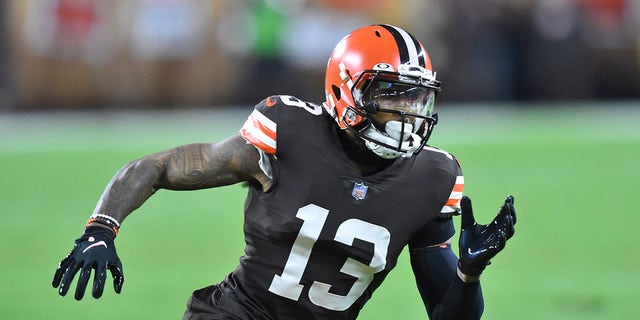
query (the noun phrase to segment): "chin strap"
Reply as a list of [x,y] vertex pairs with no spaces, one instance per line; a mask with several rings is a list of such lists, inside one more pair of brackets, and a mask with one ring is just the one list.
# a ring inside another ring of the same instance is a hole
[[[412,132],[413,126],[410,124],[404,124],[404,130],[402,130],[402,123],[398,121],[390,121],[385,124],[385,133],[379,131],[375,126],[371,125],[366,129],[364,130],[363,135],[369,139],[365,139],[365,144],[372,152],[381,157],[387,159],[393,159],[400,156],[405,157],[411,157],[415,151],[419,149],[423,138]],[[391,148],[387,146],[397,146],[400,145],[399,151],[395,148]],[[400,139],[404,140],[401,143]]]

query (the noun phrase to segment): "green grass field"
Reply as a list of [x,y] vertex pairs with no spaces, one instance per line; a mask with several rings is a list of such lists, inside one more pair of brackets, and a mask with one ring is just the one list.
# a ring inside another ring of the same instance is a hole
[[[100,301],[87,296],[79,303],[70,295],[62,299],[50,285],[55,266],[69,251],[109,179],[124,163],[152,152],[186,143],[213,141],[235,133],[251,109],[236,112],[229,110],[155,114],[131,113],[0,115],[0,262],[0,316],[5,319],[180,319],[190,291],[219,281],[235,267],[242,252],[242,212],[245,190],[239,186],[191,192],[160,191],[124,223],[117,243],[126,278],[121,296],[108,287]],[[640,147],[640,102],[560,105],[530,105],[512,108],[483,105],[440,106],[440,122],[430,142],[457,155],[465,171],[466,193],[473,199],[477,220],[488,223],[508,193],[515,194],[518,219],[516,235],[483,275],[486,319],[637,319],[635,304],[640,300],[640,212],[634,199],[638,194]],[[360,319],[425,319],[406,255],[362,312]]]

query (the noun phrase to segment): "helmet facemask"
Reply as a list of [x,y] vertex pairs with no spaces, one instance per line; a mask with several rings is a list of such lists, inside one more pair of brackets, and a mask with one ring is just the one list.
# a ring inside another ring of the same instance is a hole
[[373,152],[382,158],[391,159],[401,156],[408,157],[419,152],[425,146],[433,128],[437,123],[437,114],[433,113],[436,92],[440,89],[439,84],[432,76],[430,80],[424,76],[424,69],[419,68],[414,74],[401,73],[377,70],[365,70],[354,83],[352,90],[356,107],[348,107],[344,114],[345,120],[358,115],[367,119],[356,126],[348,126],[356,135],[365,141],[365,145]]

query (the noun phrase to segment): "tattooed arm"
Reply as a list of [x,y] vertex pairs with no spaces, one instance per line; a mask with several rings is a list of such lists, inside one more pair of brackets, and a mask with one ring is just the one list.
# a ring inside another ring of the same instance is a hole
[[144,157],[126,164],[114,177],[107,186],[96,207],[94,213],[101,213],[109,215],[121,222],[133,211],[139,207],[152,195],[159,189],[182,190],[194,190],[228,185],[243,181],[260,184],[264,190],[268,190],[272,182],[261,170],[258,163],[259,154],[256,148],[248,143],[240,136],[236,135],[215,144],[193,144],[181,146]]
[[71,286],[76,273],[80,274],[74,297],[79,301],[83,297],[93,269],[95,272],[92,291],[93,298],[102,297],[107,270],[111,270],[115,292],[120,293],[124,279],[121,262],[115,251],[114,242],[120,223],[134,210],[140,206],[159,189],[184,190],[192,190],[222,186],[244,181],[261,185],[264,190],[268,190],[273,182],[261,171],[258,163],[260,155],[256,148],[237,135],[215,144],[196,144],[186,145],[154,154],[126,164],[114,177],[107,186],[96,207],[94,215],[104,220],[90,220],[82,236],[75,241],[74,248],[58,265],[52,283],[62,296],[66,295]]

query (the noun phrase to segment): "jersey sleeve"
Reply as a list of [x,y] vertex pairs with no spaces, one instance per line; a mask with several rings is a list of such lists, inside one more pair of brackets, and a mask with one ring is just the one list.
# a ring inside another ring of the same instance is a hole
[[461,213],[460,201],[463,195],[464,185],[464,177],[460,170],[456,177],[455,184],[454,184],[451,192],[447,201],[441,210],[441,214],[450,215],[456,215]]
[[440,217],[449,217],[460,214],[461,212],[460,202],[462,198],[464,189],[464,178],[459,161],[451,154],[443,150],[431,147],[424,147],[428,150],[433,152],[440,153],[447,157],[451,174],[455,176],[455,179],[448,198],[440,212]]
[[239,131],[240,134],[245,140],[253,145],[260,150],[268,154],[275,155],[277,150],[277,124],[276,120],[277,108],[280,99],[276,96],[271,96],[258,103]]

